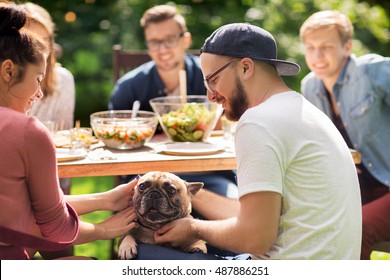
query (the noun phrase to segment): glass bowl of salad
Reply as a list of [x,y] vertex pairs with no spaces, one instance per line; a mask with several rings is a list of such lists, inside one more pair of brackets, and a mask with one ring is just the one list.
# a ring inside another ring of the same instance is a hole
[[149,102],[156,115],[163,130],[170,140],[176,142],[197,142],[206,141],[215,127],[223,111],[221,106],[214,102],[210,102],[207,98],[207,96],[199,95],[188,95],[186,98],[181,96],[175,96],[159,97],[151,99]]
[[132,118],[132,110],[112,110],[110,111],[106,111],[96,112],[90,115],[91,126],[96,137],[104,143],[107,147],[117,149],[133,149],[141,147],[151,139],[155,132],[158,122],[157,118],[155,113],[146,111],[138,111],[136,117]]

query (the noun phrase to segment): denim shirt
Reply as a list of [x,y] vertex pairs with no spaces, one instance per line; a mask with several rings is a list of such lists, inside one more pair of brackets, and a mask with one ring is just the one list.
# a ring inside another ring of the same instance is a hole
[[[369,54],[356,58],[353,54],[345,65],[333,89],[336,101],[340,111],[340,116],[354,148],[360,152],[362,156],[362,162],[367,169],[377,180],[390,187],[390,58],[381,56],[374,54]],[[312,71],[302,80],[301,89],[304,96],[311,102],[331,118],[332,111],[330,105],[324,85],[320,79],[316,78]]]
[[[149,100],[156,97],[166,96],[167,94],[165,87],[158,73],[156,65],[154,61],[150,61],[128,72],[117,81],[113,90],[108,107],[109,110],[131,110],[134,100],[139,100],[141,104],[140,110],[152,111]],[[205,95],[206,91],[203,80],[203,75],[200,66],[199,57],[191,54],[186,54],[184,59],[187,78],[187,95]]]

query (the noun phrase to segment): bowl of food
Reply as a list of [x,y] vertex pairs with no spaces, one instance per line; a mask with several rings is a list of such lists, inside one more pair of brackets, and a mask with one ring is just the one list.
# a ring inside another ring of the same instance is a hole
[[143,146],[151,139],[155,132],[158,122],[157,118],[155,113],[146,111],[138,111],[137,115],[132,118],[132,110],[112,110],[110,111],[106,111],[96,112],[90,115],[91,126],[96,137],[104,143],[107,147],[117,149],[135,149]]
[[214,102],[210,102],[207,98],[207,96],[197,95],[190,95],[186,97],[178,96],[157,97],[150,100],[149,103],[156,114],[163,130],[171,141],[180,142],[197,142],[206,141],[215,127],[223,111],[221,106]]

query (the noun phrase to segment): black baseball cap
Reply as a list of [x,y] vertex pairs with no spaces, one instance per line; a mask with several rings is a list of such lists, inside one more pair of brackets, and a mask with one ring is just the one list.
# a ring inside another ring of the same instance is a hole
[[272,64],[276,67],[277,71],[280,76],[292,76],[298,74],[300,70],[300,66],[296,63],[277,59],[277,48],[275,40],[269,32],[257,26],[247,23],[233,23],[222,26],[213,32],[205,41],[200,53],[209,53],[219,55],[241,58],[247,57],[252,59],[266,62]]

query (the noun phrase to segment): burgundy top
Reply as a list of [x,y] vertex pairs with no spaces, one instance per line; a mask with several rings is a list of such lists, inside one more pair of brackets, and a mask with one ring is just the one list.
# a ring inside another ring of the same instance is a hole
[[[0,226],[46,239],[57,242],[73,242],[77,236],[79,228],[78,223],[78,217],[68,208],[59,185],[55,152],[55,147],[47,130],[37,119],[4,107],[0,107]],[[0,257],[2,250],[14,241],[0,239]]]

